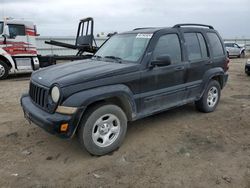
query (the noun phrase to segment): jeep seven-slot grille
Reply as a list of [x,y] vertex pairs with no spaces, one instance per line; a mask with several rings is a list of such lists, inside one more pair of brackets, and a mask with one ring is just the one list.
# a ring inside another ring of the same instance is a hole
[[34,84],[35,83],[30,82],[30,88],[29,93],[32,100],[37,104],[43,108],[46,108],[47,102],[47,96],[46,98],[48,90],[44,88]]

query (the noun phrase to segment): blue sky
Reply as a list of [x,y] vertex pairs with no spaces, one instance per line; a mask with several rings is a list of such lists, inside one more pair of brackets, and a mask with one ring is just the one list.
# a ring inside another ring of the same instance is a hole
[[211,24],[219,31],[224,38],[250,38],[250,0],[177,0],[173,1],[161,0],[154,1],[146,0],[98,0],[86,1],[70,0],[0,0],[0,13],[1,17],[6,16],[31,20],[35,22],[39,31],[42,36],[75,36],[79,19],[90,16],[95,19],[95,33],[105,32],[106,33],[116,31],[120,32],[130,30],[137,27],[158,26],[171,26],[177,23],[184,23],[188,22],[195,23]]

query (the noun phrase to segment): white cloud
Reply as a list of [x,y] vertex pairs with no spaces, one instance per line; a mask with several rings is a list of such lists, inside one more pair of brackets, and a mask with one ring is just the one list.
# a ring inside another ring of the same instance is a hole
[[12,17],[30,19],[34,21],[42,35],[75,35],[78,21],[82,18],[92,16],[95,20],[95,32],[123,31],[132,29],[136,27],[157,26],[171,26],[177,23],[181,23],[186,22],[210,24],[214,25],[224,37],[250,37],[250,26],[249,22],[250,10],[250,1],[248,0],[198,0],[174,0],[176,1],[160,0],[156,1],[150,0],[102,0],[83,1],[71,0],[56,0],[52,1],[46,0],[0,0],[0,15],[4,14]]

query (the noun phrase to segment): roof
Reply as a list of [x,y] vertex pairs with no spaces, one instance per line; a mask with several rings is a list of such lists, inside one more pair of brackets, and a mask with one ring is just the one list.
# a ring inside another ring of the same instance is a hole
[[8,24],[20,24],[28,26],[33,26],[34,25],[32,21],[30,21],[19,19],[8,19],[4,20],[0,20],[0,22],[6,22]]
[[134,30],[126,32],[122,32],[126,34],[127,33],[154,33],[161,30],[173,29],[174,28],[178,29],[179,28],[188,29],[192,29],[207,30],[211,29],[212,30],[214,29],[213,26],[209,25],[190,23],[187,23],[183,24],[177,24],[172,27],[151,27],[139,28],[135,28]]
[[165,29],[171,29],[171,27],[148,27],[146,28],[137,28],[131,31],[123,32],[123,34],[130,33],[154,33],[160,30]]

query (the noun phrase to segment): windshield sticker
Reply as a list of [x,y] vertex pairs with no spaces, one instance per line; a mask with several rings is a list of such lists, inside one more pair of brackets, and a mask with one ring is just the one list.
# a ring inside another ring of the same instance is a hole
[[150,38],[154,35],[153,34],[139,33],[138,33],[136,37],[137,38]]

